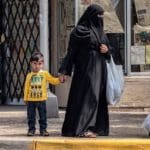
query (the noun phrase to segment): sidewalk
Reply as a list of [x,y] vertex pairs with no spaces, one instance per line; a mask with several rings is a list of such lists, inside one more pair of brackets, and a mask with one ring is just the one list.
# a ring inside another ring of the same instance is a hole
[[[59,118],[49,118],[48,121],[48,130],[50,134],[50,137],[40,137],[38,131],[38,123],[37,126],[37,135],[34,137],[26,137],[27,129],[26,110],[26,106],[0,106],[0,150],[27,150],[28,145],[34,140],[34,141],[47,140],[51,140],[55,139],[56,140],[60,139],[60,141],[66,139],[64,140],[68,140],[68,138],[65,138],[61,137],[61,127],[63,122],[65,111],[63,110],[59,110]],[[147,135],[146,131],[141,127],[143,121],[147,114],[146,112],[118,112],[120,111],[114,111],[110,112],[110,136],[106,137],[98,137],[98,139],[104,139],[108,140],[113,139],[127,139],[127,138],[131,139],[135,139],[148,140],[149,138]]]

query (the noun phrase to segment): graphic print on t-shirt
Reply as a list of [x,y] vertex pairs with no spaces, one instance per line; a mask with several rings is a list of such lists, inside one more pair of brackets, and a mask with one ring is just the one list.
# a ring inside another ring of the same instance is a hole
[[30,94],[31,98],[38,98],[42,97],[42,84],[43,76],[39,75],[33,75],[31,78],[31,83],[30,81],[31,85],[31,89]]

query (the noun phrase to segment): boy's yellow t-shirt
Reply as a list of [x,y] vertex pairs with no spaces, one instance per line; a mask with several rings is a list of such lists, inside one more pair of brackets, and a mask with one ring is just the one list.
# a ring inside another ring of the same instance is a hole
[[28,73],[27,77],[26,78],[24,89],[24,101],[42,101],[47,100],[47,82],[48,82],[53,85],[61,84],[60,83],[59,78],[53,76],[47,71],[45,71],[41,70],[40,72],[36,73],[32,72]]

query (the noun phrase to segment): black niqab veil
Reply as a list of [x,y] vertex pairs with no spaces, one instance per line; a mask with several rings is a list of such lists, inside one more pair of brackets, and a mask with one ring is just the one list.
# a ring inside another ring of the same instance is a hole
[[104,9],[100,6],[96,4],[91,4],[93,5],[90,5],[81,17],[77,25],[78,28],[78,25],[82,25],[86,28],[87,27],[91,28],[94,32],[96,36],[99,43],[102,43],[102,39],[101,38],[103,34],[103,17],[98,17],[98,15],[103,15],[104,13]]

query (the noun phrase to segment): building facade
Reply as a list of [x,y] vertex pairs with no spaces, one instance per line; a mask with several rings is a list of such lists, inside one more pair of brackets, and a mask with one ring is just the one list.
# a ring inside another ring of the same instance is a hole
[[[45,57],[45,68],[49,70],[52,74],[56,75],[67,50],[69,35],[72,30],[85,9],[91,4],[94,3],[100,4],[105,10],[104,18],[105,26],[105,30],[111,43],[116,49],[114,56],[117,64],[122,62],[125,76],[142,76],[149,75],[150,67],[150,27],[150,14],[149,10],[150,4],[149,0],[72,0],[22,0],[24,1],[16,0],[0,0],[0,6],[0,48],[0,102],[6,104],[23,104],[23,87],[26,74],[30,70],[29,61],[31,54],[34,50],[38,50],[42,51]],[[50,87],[53,92],[58,96],[58,102],[60,107],[65,107],[67,102],[68,90],[70,86],[71,78],[68,82],[56,87]]]

